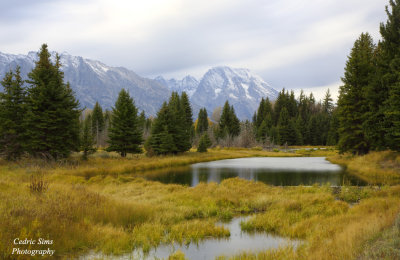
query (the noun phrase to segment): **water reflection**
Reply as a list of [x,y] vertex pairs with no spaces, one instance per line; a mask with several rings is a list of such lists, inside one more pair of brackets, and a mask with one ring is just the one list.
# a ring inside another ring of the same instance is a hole
[[176,183],[191,186],[195,186],[202,182],[214,182],[219,183],[224,179],[236,177],[254,181],[260,181],[271,185],[282,186],[290,186],[320,184],[329,183],[334,186],[347,185],[366,185],[365,182],[353,176],[348,174],[339,166],[326,161],[324,157],[303,157],[299,158],[293,157],[282,157],[280,158],[263,157],[259,158],[245,158],[215,161],[211,162],[194,164],[190,167],[182,168],[178,170],[173,169],[148,178],[165,183]]
[[248,251],[257,252],[287,246],[297,247],[301,241],[297,240],[293,240],[278,236],[262,232],[249,233],[241,231],[240,222],[247,220],[250,217],[240,217],[232,219],[229,223],[218,223],[231,231],[229,238],[218,239],[212,238],[203,240],[198,243],[191,243],[187,245],[183,245],[178,243],[174,243],[169,245],[160,245],[156,248],[152,248],[149,252],[145,254],[139,249],[135,250],[131,253],[120,256],[107,256],[100,253],[96,253],[92,252],[85,256],[80,257],[81,260],[85,260],[97,258],[106,259],[168,259],[169,256],[178,250],[182,251],[187,259],[214,259],[219,256],[231,256],[239,254],[244,251]]

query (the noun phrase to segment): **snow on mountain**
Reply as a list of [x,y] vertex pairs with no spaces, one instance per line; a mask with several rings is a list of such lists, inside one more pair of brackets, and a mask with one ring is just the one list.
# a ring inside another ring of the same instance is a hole
[[[105,108],[110,109],[114,104],[121,89],[124,88],[129,91],[139,109],[145,111],[147,115],[155,116],[163,101],[167,100],[170,94],[170,90],[156,81],[138,76],[137,74],[123,67],[110,67],[99,61],[92,60],[70,55],[65,52],[60,55],[61,69],[64,73],[65,81],[69,82],[76,95],[82,107],[92,108],[97,101]],[[6,72],[13,69],[17,66],[21,66],[21,73],[24,78],[27,78],[27,74],[31,71],[34,66],[37,59],[37,52],[29,52],[28,55],[19,55],[5,54],[0,52],[0,78],[3,78]],[[55,60],[55,52],[52,52],[52,59]]]
[[[125,88],[129,91],[139,109],[144,110],[147,115],[155,116],[162,103],[169,98],[171,91],[186,92],[191,100],[194,118],[196,118],[200,108],[205,107],[210,116],[216,107],[223,106],[226,100],[235,108],[236,113],[240,119],[250,119],[256,110],[262,97],[268,97],[271,101],[277,98],[278,92],[272,88],[262,79],[248,70],[226,67],[214,67],[207,71],[200,81],[191,76],[187,76],[180,80],[172,79],[167,80],[160,76],[153,80],[141,77],[132,71],[122,67],[111,67],[99,61],[84,58],[70,55],[65,52],[60,54],[60,60],[65,80],[69,82],[76,95],[82,107],[92,108],[97,100],[105,108],[110,109],[114,104],[121,89]],[[26,55],[5,54],[0,52],[0,78],[3,78],[6,72],[20,65],[22,77],[26,79],[28,74],[33,68],[37,59],[37,52],[30,52]],[[54,62],[56,53],[52,51],[51,55]]]
[[210,115],[215,108],[224,104],[227,99],[231,105],[233,105],[236,113],[240,119],[250,119],[256,110],[262,97],[267,97],[271,100],[275,100],[278,96],[278,92],[272,88],[260,77],[251,73],[248,69],[241,69],[223,66],[212,68],[205,73],[196,90],[191,97],[192,102],[201,107],[206,107]]
[[196,90],[199,83],[199,81],[195,78],[189,75],[180,80],[172,79],[167,80],[165,79],[161,76],[156,77],[154,80],[167,87],[172,91],[177,91],[180,95],[183,91],[187,93],[190,98]]

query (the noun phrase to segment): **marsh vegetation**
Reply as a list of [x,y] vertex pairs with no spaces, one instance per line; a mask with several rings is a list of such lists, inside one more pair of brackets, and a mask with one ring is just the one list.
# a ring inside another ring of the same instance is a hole
[[[239,157],[272,156],[292,156],[297,154],[280,152],[275,153],[246,149],[218,149],[203,153],[190,152],[179,156],[162,156],[150,159],[139,155],[123,158],[100,152],[90,156],[87,162],[74,157],[59,163],[45,163],[33,159],[19,162],[0,162],[0,212],[2,221],[0,225],[0,250],[2,258],[9,258],[15,236],[37,239],[41,238],[55,240],[54,247],[58,256],[80,256],[93,250],[104,255],[115,256],[141,250],[146,253],[161,245],[179,244],[188,245],[214,238],[229,238],[231,234],[229,229],[218,223],[242,216],[250,216],[241,225],[242,230],[248,232],[262,232],[302,241],[301,246],[242,252],[235,255],[219,256],[223,258],[253,259],[257,258],[330,259],[351,259],[363,253],[363,248],[385,230],[391,228],[400,210],[400,186],[345,186],[338,189],[329,185],[297,186],[284,187],[267,185],[263,183],[234,178],[225,179],[219,183],[200,183],[194,187],[150,181],[143,178],[162,168],[188,165],[197,162]],[[30,191],[31,176],[41,175],[48,188],[40,192]],[[307,153],[320,155],[324,150],[314,150]],[[332,150],[327,150],[326,154],[333,154]],[[298,151],[299,156],[306,151]]]

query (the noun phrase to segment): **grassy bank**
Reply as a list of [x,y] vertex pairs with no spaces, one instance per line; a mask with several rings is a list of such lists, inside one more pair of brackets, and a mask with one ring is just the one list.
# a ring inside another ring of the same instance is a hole
[[[236,259],[351,259],[361,254],[364,246],[392,225],[400,209],[400,186],[373,188],[345,187],[338,192],[328,186],[298,187],[276,187],[239,179],[228,179],[219,184],[201,184],[193,188],[179,185],[147,181],[138,176],[155,169],[185,165],[196,162],[230,158],[256,156],[289,156],[294,154],[281,152],[273,153],[254,150],[235,149],[222,149],[205,154],[189,153],[178,156],[144,158],[140,156],[121,159],[109,154],[99,153],[84,163],[73,158],[63,163],[42,165],[35,160],[16,163],[0,162],[0,252],[0,259],[12,258],[13,241],[16,237],[32,239],[44,238],[55,241],[53,245],[42,247],[54,249],[59,257],[83,254],[93,250],[108,254],[126,254],[137,248],[141,248],[145,251],[160,244],[176,242],[184,244],[197,242],[205,238],[229,237],[229,231],[214,223],[243,215],[254,215],[241,228],[250,231],[265,231],[305,241],[298,249],[288,248],[257,253],[253,252],[244,253]],[[32,181],[30,176],[42,173],[42,180],[49,186],[44,192],[32,192],[29,187]],[[30,248],[38,249],[42,248],[37,245]]]
[[391,185],[400,183],[400,153],[388,151],[384,151],[380,152],[372,152],[366,155],[362,156],[355,156],[347,154],[343,155],[336,154],[336,155],[326,157],[330,162],[338,164],[345,166],[350,173],[355,175],[371,184],[386,184]]
[[280,152],[270,152],[259,149],[228,149],[211,149],[206,153],[199,153],[191,151],[179,155],[175,155],[151,157],[147,157],[143,154],[139,155],[131,155],[125,158],[121,158],[117,153],[109,153],[101,151],[95,154],[90,156],[88,161],[82,161],[78,154],[67,160],[61,163],[45,164],[41,164],[41,161],[34,161],[26,160],[12,166],[16,170],[25,171],[28,169],[31,171],[38,171],[56,173],[62,175],[75,175],[84,177],[87,179],[99,175],[107,176],[105,175],[134,174],[141,174],[144,172],[186,166],[194,163],[211,161],[225,159],[252,157],[277,157],[302,156],[299,154]]

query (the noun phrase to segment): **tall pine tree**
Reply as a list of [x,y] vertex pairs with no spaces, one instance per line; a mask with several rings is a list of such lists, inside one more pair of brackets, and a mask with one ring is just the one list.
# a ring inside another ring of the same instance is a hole
[[122,157],[126,157],[127,153],[141,153],[142,151],[140,146],[143,142],[142,135],[142,130],[138,117],[138,110],[135,105],[133,100],[125,89],[122,89],[119,94],[118,98],[113,109],[111,120],[111,126],[109,130],[109,143],[110,145],[107,149],[107,151],[115,151],[121,154]]
[[228,101],[226,101],[222,110],[222,113],[219,122],[219,126],[218,137],[221,138],[229,137],[231,138],[239,135],[240,131],[240,122],[235,113],[233,106],[230,106]]
[[375,70],[373,62],[374,45],[371,36],[367,33],[363,33],[356,41],[346,64],[345,73],[342,79],[344,85],[340,87],[338,103],[338,118],[340,126],[339,131],[340,138],[339,141],[339,148],[340,152],[344,152],[348,151],[354,154],[364,154],[368,152],[370,147],[364,132],[363,125],[363,116],[368,110],[368,105],[366,101],[365,94]]
[[79,119],[80,113],[78,101],[75,99],[74,94],[69,85],[64,83],[64,77],[63,73],[60,69],[60,59],[57,54],[54,65],[50,59],[50,54],[46,44],[43,44],[38,55],[39,59],[36,63],[35,68],[28,74],[30,87],[28,90],[26,122],[27,150],[35,156],[55,158],[54,159],[66,157],[73,151],[77,150],[79,145]]
[[2,155],[8,160],[16,160],[24,153],[24,134],[25,132],[24,121],[26,110],[26,92],[23,86],[23,82],[20,73],[20,68],[17,66],[15,73],[11,71],[7,73],[1,83],[4,89],[4,93],[0,93],[0,155]]
[[196,131],[199,135],[207,131],[208,129],[208,116],[207,111],[205,108],[201,108],[203,109],[200,109],[198,116]]
[[386,145],[393,150],[400,151],[400,0],[390,0],[391,12],[387,6],[386,11],[388,18],[386,24],[381,24],[380,30],[382,38],[380,53],[382,56],[383,85],[384,85],[383,89],[388,91],[388,97],[384,105],[384,119],[385,137]]
[[92,116],[89,114],[81,123],[81,131],[80,144],[81,148],[80,148],[83,152],[82,158],[83,160],[87,160],[88,159],[88,155],[93,153],[97,150],[94,146],[95,143],[94,138],[92,131]]
[[91,117],[92,121],[91,124],[92,130],[92,134],[95,138],[96,142],[97,147],[98,146],[100,141],[100,136],[104,129],[104,118],[102,109],[98,102],[97,101],[93,109]]

